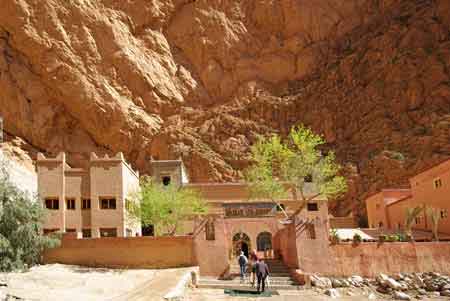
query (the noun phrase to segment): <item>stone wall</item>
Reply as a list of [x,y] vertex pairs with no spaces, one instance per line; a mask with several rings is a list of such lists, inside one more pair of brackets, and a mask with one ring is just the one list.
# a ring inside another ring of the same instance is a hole
[[128,237],[124,238],[120,237],[81,239],[75,239],[74,234],[65,234],[60,247],[44,251],[44,263],[59,263],[98,267],[125,268],[165,268],[185,266],[194,266],[193,242],[192,238],[188,236],[170,237]]

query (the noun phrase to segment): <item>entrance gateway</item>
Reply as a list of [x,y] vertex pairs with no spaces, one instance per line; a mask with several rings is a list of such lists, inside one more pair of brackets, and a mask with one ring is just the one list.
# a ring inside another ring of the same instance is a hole
[[244,254],[248,259],[249,254],[249,250],[251,250],[251,244],[250,239],[248,235],[242,232],[237,232],[233,237],[233,242],[232,240],[233,246],[233,253],[235,257],[239,256],[241,251],[245,253]]

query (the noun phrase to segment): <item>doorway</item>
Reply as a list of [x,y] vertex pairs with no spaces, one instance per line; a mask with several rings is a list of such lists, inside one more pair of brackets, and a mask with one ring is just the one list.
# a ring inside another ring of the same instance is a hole
[[239,232],[233,236],[232,242],[233,250],[233,254],[235,257],[239,256],[241,251],[245,253],[244,254],[248,259],[249,251],[250,249],[251,251],[251,246],[250,239],[248,235],[242,232]]

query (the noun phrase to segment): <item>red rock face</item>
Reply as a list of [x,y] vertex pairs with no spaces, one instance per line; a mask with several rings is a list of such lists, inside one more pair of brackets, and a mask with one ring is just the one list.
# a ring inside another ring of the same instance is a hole
[[5,119],[5,130],[12,135],[21,137],[34,147],[54,154],[60,151],[67,151],[73,164],[81,165],[88,152],[111,153],[122,151],[130,162],[143,172],[148,172],[149,155],[162,159],[182,156],[194,181],[227,181],[240,179],[242,169],[248,165],[248,152],[257,135],[275,132],[285,134],[293,124],[304,123],[325,136],[329,143],[327,147],[335,150],[349,177],[350,189],[345,199],[333,203],[333,209],[341,215],[351,210],[362,215],[362,199],[379,188],[406,184],[409,176],[424,168],[450,156],[450,6],[448,1],[303,0],[269,1],[174,0],[126,1],[7,0],[0,11],[0,113]]

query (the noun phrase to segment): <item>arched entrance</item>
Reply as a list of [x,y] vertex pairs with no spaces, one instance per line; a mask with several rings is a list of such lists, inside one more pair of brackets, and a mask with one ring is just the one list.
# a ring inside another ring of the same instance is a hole
[[251,251],[251,246],[250,239],[248,235],[242,232],[241,232],[234,234],[232,241],[233,250],[233,254],[235,257],[240,255],[241,250],[243,253],[244,251],[244,255],[248,258],[249,252],[250,249]]
[[272,234],[269,232],[262,232],[258,234],[257,239],[257,251],[263,251],[272,250]]

